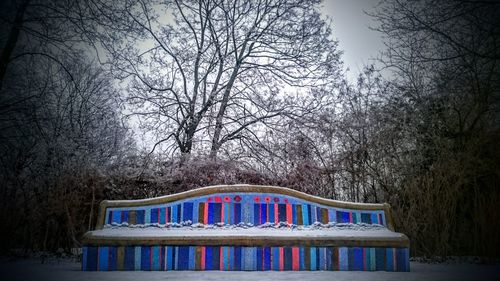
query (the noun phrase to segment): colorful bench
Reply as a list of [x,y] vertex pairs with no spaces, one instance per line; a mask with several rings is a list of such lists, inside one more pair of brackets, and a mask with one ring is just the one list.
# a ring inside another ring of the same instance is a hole
[[350,203],[325,199],[282,187],[242,185],[206,187],[166,196],[141,200],[103,201],[100,206],[97,230],[85,233],[83,241],[82,271],[133,270],[312,270],[409,271],[409,239],[403,234],[395,232],[389,204]]

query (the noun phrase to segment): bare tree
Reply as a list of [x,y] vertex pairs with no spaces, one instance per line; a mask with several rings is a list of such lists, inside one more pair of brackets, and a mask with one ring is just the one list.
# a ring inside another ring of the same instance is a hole
[[27,56],[32,56],[43,57],[59,64],[66,71],[70,78],[72,77],[69,67],[63,64],[64,58],[71,57],[76,57],[86,47],[81,43],[88,40],[76,24],[74,12],[69,12],[75,9],[75,3],[66,1],[28,0],[9,0],[1,2],[0,11],[0,20],[2,23],[2,30],[6,37],[0,38],[0,45],[2,46],[0,54],[0,97],[8,90],[3,90],[5,85],[4,80],[8,72],[9,66],[15,64],[20,60]]
[[[493,146],[498,146],[499,95],[500,91],[499,76],[500,4],[495,1],[465,1],[460,0],[440,1],[405,1],[395,0],[383,3],[374,15],[380,24],[376,29],[386,35],[388,48],[383,61],[388,68],[394,70],[393,88],[386,112],[396,120],[403,120],[393,133],[402,136],[399,147],[408,147],[394,154],[394,159],[402,159],[399,180],[400,185],[390,200],[396,206],[397,222],[415,241],[414,251],[420,254],[448,255],[453,252],[464,252],[482,255],[497,255],[482,244],[499,245],[488,233],[493,229],[485,221],[473,219],[465,214],[474,213],[476,217],[497,216],[498,211],[487,215],[481,212],[493,209],[491,198],[500,198],[494,186],[498,179],[496,154],[489,152]],[[483,244],[470,241],[490,241]]]
[[[133,77],[128,100],[135,106],[134,114],[141,116],[161,137],[158,143],[171,142],[173,151],[178,150],[184,154],[190,154],[196,141],[202,149],[206,146],[213,158],[224,144],[237,139],[253,137],[250,131],[256,126],[282,115],[291,107],[285,100],[285,88],[292,86],[303,87],[319,86],[326,81],[333,81],[337,78],[340,64],[337,43],[331,39],[330,29],[317,10],[318,1],[301,0],[287,1],[208,1],[169,1],[158,3],[151,1],[129,1],[121,5],[115,5],[109,25],[115,24],[120,34],[99,35],[113,60],[113,70],[124,77]],[[167,14],[155,14],[162,5]],[[139,40],[146,40],[142,46],[137,47]],[[168,22],[169,15],[173,17],[173,23]]]
[[[4,103],[0,105],[0,180],[2,184],[0,199],[1,219],[8,227],[2,230],[1,236],[16,244],[30,248],[43,249],[58,247],[78,246],[79,235],[89,219],[86,213],[81,211],[97,202],[85,199],[96,188],[87,184],[94,176],[102,174],[114,163],[119,161],[130,147],[127,129],[122,125],[117,94],[109,77],[101,70],[81,60],[75,61],[70,58],[65,63],[72,74],[72,78],[60,64],[44,57],[34,56],[26,56],[13,65],[8,66],[10,74],[4,80],[9,87],[3,98]],[[51,234],[55,237],[63,236],[68,239],[50,239]]]

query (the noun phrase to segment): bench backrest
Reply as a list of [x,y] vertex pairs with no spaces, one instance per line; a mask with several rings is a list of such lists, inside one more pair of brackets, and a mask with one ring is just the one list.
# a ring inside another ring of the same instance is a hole
[[352,203],[325,199],[283,187],[244,185],[224,185],[201,188],[166,196],[140,200],[123,200],[103,201],[100,206],[97,229],[101,229],[106,225],[152,225],[179,224],[183,225],[192,223],[209,224],[225,224],[233,225],[241,223],[260,225],[268,223],[274,224],[284,222],[297,225],[310,225],[318,222],[323,224],[334,223],[354,223],[381,224],[394,231],[389,204]]

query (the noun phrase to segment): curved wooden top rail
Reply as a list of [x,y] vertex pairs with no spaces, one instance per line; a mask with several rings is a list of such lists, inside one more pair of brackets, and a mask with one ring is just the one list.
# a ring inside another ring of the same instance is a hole
[[341,201],[324,198],[308,194],[288,188],[275,186],[265,186],[241,184],[235,185],[218,185],[199,188],[183,192],[154,198],[134,200],[103,200],[100,205],[97,223],[97,228],[100,229],[104,227],[106,209],[112,207],[132,207],[154,205],[168,203],[190,198],[195,197],[221,193],[235,192],[250,193],[272,193],[290,196],[327,206],[347,209],[362,210],[382,210],[385,212],[386,222],[389,229],[394,231],[393,221],[390,204],[386,203],[379,204],[377,203],[358,203]]

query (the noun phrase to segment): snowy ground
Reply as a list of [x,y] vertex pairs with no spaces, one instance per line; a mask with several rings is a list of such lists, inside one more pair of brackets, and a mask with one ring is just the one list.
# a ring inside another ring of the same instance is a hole
[[500,265],[452,264],[427,264],[415,262],[411,262],[411,272],[407,273],[381,272],[328,272],[324,271],[314,272],[224,272],[216,271],[202,272],[188,271],[166,272],[81,272],[79,263],[65,260],[59,261],[55,260],[42,264],[39,260],[27,259],[14,261],[0,258],[0,280],[7,281],[44,281],[48,280],[75,281],[87,280],[120,281],[132,280],[137,281],[180,280],[184,281],[199,280],[236,280],[240,281],[251,280],[257,280],[261,281],[268,280],[276,281],[307,280],[399,280],[407,281],[420,280],[500,280]]

